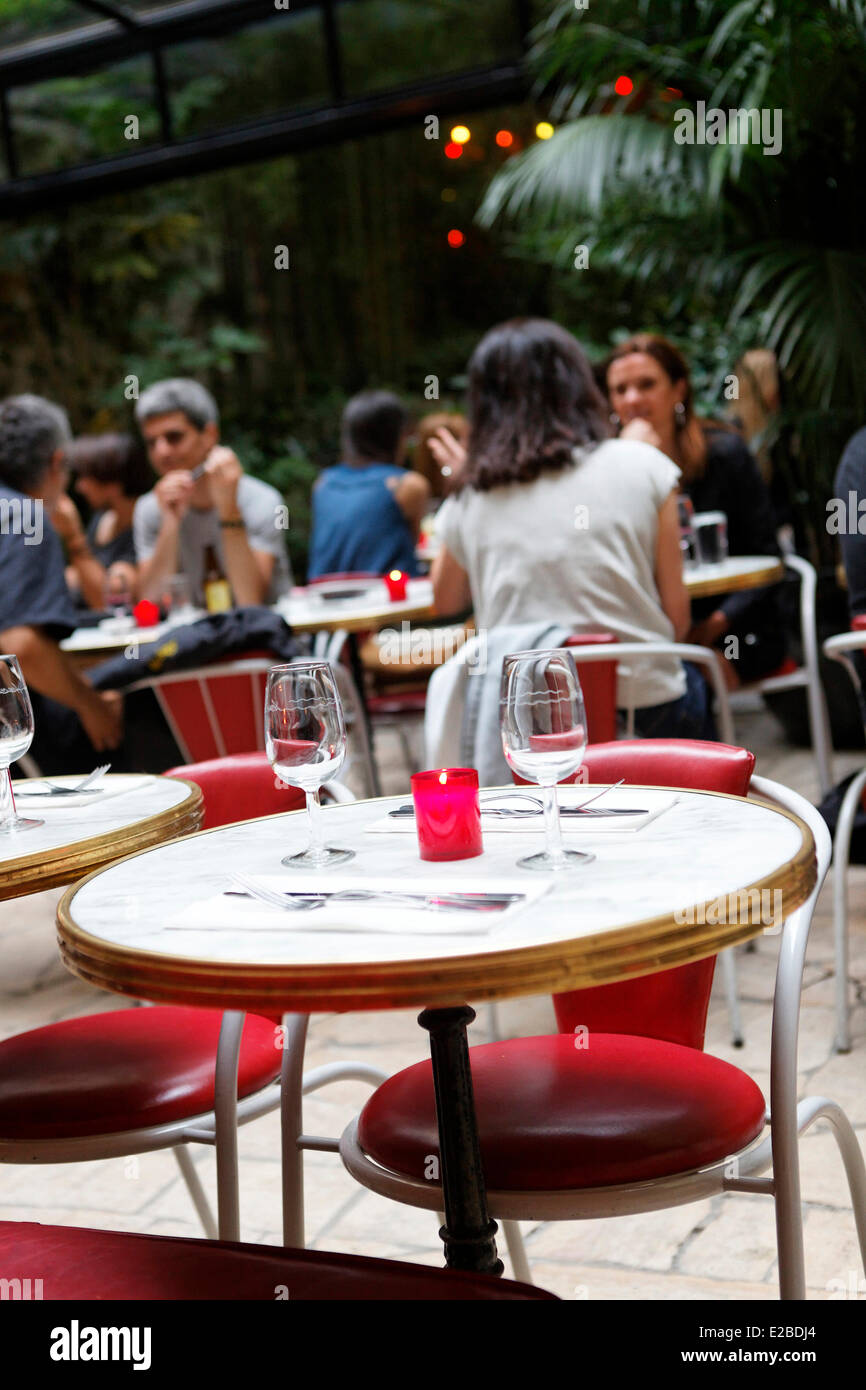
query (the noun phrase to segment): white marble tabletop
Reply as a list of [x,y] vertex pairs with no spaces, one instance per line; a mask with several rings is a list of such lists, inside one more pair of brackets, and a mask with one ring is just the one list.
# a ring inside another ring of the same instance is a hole
[[[27,788],[43,788],[42,779],[21,779],[13,782],[19,816],[45,821],[43,825],[18,833],[0,835],[0,897],[5,896],[4,888],[17,882],[26,871],[32,871],[30,891],[73,880],[95,866],[160,838],[196,828],[188,817],[202,802],[198,789],[174,778],[130,774],[108,775],[101,780],[102,795],[87,794],[86,804],[69,804],[73,798],[26,797]],[[73,785],[82,778],[60,776],[50,779],[60,785]],[[155,833],[165,825],[165,836]]]
[[[104,870],[69,892],[61,907],[61,933],[72,968],[77,953],[158,960],[163,982],[177,967],[179,979],[197,962],[229,986],[233,968],[281,980],[286,1004],[292,995],[292,971],[322,968],[343,979],[369,965],[398,976],[401,964],[412,973],[430,972],[422,988],[432,997],[437,965],[466,956],[478,961],[545,945],[563,957],[611,949],[619,932],[624,943],[658,918],[651,931],[685,959],[713,953],[697,946],[710,929],[688,924],[688,908],[721,899],[730,906],[730,895],[753,885],[768,885],[764,906],[787,914],[803,901],[814,878],[812,837],[802,823],[767,805],[714,794],[683,791],[674,805],[638,831],[613,832],[562,821],[566,843],[592,851],[595,860],[563,875],[536,875],[516,868],[517,859],[543,845],[542,825],[501,834],[484,829],[484,854],[471,860],[433,864],[420,861],[415,837],[400,831],[387,835],[370,828],[406,797],[327,807],[323,815],[328,842],[355,850],[357,858],[323,876],[309,878],[280,867],[281,856],[306,846],[307,830],[304,812],[246,822],[162,846]],[[274,886],[334,891],[363,877],[386,881],[400,891],[537,891],[541,883],[545,894],[503,913],[459,914],[467,933],[461,935],[454,914],[404,911],[405,932],[389,926],[401,916],[396,908],[343,903],[312,913],[288,913],[248,899],[223,896],[236,869]],[[610,804],[640,804],[641,790],[630,786],[609,794]],[[741,922],[727,929],[733,939],[744,939],[761,929]],[[591,794],[583,787],[561,790],[562,801]],[[111,987],[110,974],[89,976]],[[443,934],[433,934],[436,919],[444,922]],[[377,930],[377,919],[389,922],[388,931]],[[787,899],[771,899],[783,887]]]
[[[363,591],[356,596],[344,599],[327,599],[317,586],[295,590],[272,606],[297,632],[306,633],[321,630],[334,630],[344,627],[354,630],[379,627],[392,622],[399,627],[402,619],[432,613],[432,585],[428,579],[409,580],[406,600],[392,601],[382,580],[363,581]],[[110,654],[161,640],[179,624],[169,619],[155,626],[143,628],[132,625],[124,632],[112,631],[99,626],[78,628],[60,644],[63,650],[73,655]],[[361,582],[346,581],[344,588],[362,587]]]

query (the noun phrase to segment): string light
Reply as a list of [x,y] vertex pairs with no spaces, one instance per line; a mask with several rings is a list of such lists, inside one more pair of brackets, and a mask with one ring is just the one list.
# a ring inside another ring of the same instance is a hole
[[535,133],[538,138],[542,140],[550,139],[554,133],[554,127],[550,122],[542,121],[537,124],[535,128]]
[[625,75],[620,75],[615,82],[615,90],[618,95],[625,96],[631,94],[634,88],[634,84],[631,78]]
[[458,125],[453,127],[450,133],[450,140],[460,145],[464,145],[468,143],[471,137],[471,133],[468,127],[464,125]]
[[458,229],[451,229],[447,234],[447,240],[449,245],[453,248],[460,248],[465,242],[465,236],[463,232]]
[[447,158],[454,160],[459,159],[463,153],[463,148],[460,144],[450,141],[444,146],[444,152]]
[[495,141],[498,146],[502,148],[508,148],[513,144],[514,138],[512,132],[506,129],[502,129],[496,132]]

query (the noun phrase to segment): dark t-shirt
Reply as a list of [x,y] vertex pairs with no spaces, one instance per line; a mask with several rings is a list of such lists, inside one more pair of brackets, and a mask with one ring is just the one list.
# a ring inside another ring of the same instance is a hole
[[861,501],[866,501],[866,428],[862,428],[849,441],[843,453],[834,481],[834,496],[844,503],[847,525],[841,528],[839,536],[848,589],[849,610],[852,616],[866,612],[866,534],[859,533]]
[[[707,434],[708,451],[704,473],[685,488],[697,512],[721,510],[727,517],[730,556],[757,555],[780,555],[775,532],[775,519],[769,492],[761,476],[757,463],[742,438],[734,432],[714,430]],[[762,589],[732,593],[721,600],[715,599],[693,604],[693,615],[702,617],[716,609],[722,609],[738,629],[745,626],[765,628],[781,621],[778,605],[778,586]]]
[[125,562],[136,566],[136,556],[133,537],[133,531],[131,526],[118,533],[114,539],[104,544],[100,544],[97,539],[97,530],[102,519],[107,513],[103,510],[94,514],[87,527],[87,539],[91,552],[105,569],[116,563]]
[[32,499],[0,483],[0,631],[17,626],[40,627],[56,641],[68,636],[79,624],[65,578],[64,556],[60,540],[44,511],[41,501]]

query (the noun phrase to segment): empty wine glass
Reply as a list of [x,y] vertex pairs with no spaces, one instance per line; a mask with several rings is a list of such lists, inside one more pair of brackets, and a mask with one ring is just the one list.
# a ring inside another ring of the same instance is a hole
[[311,842],[306,850],[283,858],[281,862],[285,867],[300,868],[330,867],[354,857],[354,851],[325,846],[322,836],[319,787],[336,775],[345,760],[346,732],[341,702],[331,666],[325,661],[301,661],[272,668],[269,672],[265,700],[265,734],[267,755],[277,778],[305,791]]
[[535,870],[558,871],[591,862],[595,855],[563,848],[556,784],[580,768],[587,741],[585,710],[574,658],[566,648],[513,653],[504,658],[500,704],[500,720],[503,748],[508,765],[522,777],[542,787],[547,849],[518,861],[519,867]]
[[11,776],[11,764],[25,754],[29,748],[34,734],[34,719],[28,691],[17,658],[9,654],[0,654],[0,834],[15,833],[35,828],[45,823],[40,819],[29,819],[18,816],[16,811]]

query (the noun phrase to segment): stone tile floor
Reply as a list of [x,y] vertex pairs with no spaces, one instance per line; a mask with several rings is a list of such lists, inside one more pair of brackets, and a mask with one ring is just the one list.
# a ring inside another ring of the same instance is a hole
[[[673,1210],[601,1221],[524,1224],[524,1234],[535,1281],[568,1299],[732,1300],[777,1298],[773,1208],[769,1197],[728,1194]],[[0,1171],[0,1217],[176,1235],[200,1235],[195,1214],[172,1155],[160,1153],[73,1165],[7,1166]],[[852,1053],[834,1055],[832,940],[829,886],[821,895],[810,944],[801,1013],[800,1091],[833,1097],[845,1107],[866,1148],[866,868],[851,869],[851,972],[856,984]],[[0,905],[0,1037],[95,1010],[118,1008],[121,1001],[76,981],[60,966],[54,939],[54,913],[59,891]],[[311,1247],[440,1264],[436,1217],[383,1199],[356,1186],[334,1155],[313,1153],[306,1156],[307,1240]],[[821,1124],[801,1141],[807,1279],[810,1298],[825,1299],[846,1290],[866,1300],[866,1288],[841,1161],[829,1132]],[[307,1052],[308,1067],[348,1057],[366,1060],[390,1072],[424,1056],[424,1038],[412,1011],[313,1018]],[[713,991],[707,1038],[708,1051],[745,1067],[767,1092],[770,1012],[777,938],[760,938],[755,951],[737,953],[746,1042],[742,1050],[732,1048],[726,1006],[719,987]],[[280,1243],[278,1117],[273,1113],[240,1131],[242,1239]],[[738,718],[740,740],[758,752],[758,771],[818,799],[812,754],[787,747],[773,718],[759,709]],[[342,1082],[306,1100],[305,1125],[307,1132],[338,1135],[362,1103],[366,1087]],[[530,1035],[554,1029],[549,999],[527,998],[498,1005],[502,1035]],[[385,733],[380,751],[386,792],[403,792],[407,781],[396,738]],[[193,1154],[208,1193],[215,1198],[212,1150],[194,1147]],[[835,776],[860,766],[863,754],[837,754]],[[486,1040],[490,1010],[480,1007],[474,1040]]]

